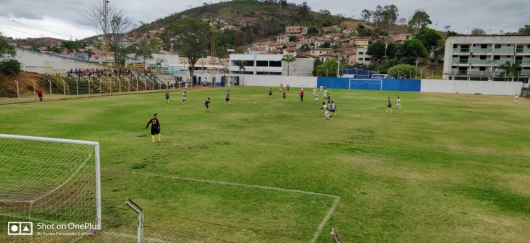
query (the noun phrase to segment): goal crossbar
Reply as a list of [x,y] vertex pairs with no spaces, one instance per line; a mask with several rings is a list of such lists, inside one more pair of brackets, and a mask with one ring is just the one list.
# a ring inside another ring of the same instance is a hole
[[[383,88],[383,83],[382,79],[349,79],[348,84],[348,89],[352,89],[371,90],[382,90]],[[353,83],[353,88],[352,86]]]

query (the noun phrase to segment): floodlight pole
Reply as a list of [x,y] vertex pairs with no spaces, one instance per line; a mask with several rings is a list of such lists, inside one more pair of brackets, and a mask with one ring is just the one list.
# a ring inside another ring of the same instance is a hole
[[17,99],[20,104],[19,90],[19,86],[18,81],[15,80],[16,85],[17,89]]
[[142,243],[143,241],[143,226],[144,216],[143,209],[135,203],[130,199],[127,198],[125,202],[125,204],[138,213],[138,218],[137,235],[138,243]]
[[48,78],[48,80],[50,87],[50,100],[52,100],[52,84],[50,80]]

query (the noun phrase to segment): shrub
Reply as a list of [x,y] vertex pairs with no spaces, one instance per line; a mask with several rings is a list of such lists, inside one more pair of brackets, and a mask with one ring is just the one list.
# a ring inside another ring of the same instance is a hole
[[15,73],[16,74],[20,73],[21,70],[20,67],[21,66],[19,61],[12,59],[1,62],[0,63],[0,70],[7,75]]

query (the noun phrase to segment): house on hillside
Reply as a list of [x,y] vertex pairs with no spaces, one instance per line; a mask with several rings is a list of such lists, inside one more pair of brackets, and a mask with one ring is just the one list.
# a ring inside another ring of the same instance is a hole
[[296,47],[290,47],[283,50],[283,55],[286,55],[287,54],[291,56],[296,57],[297,55],[297,51]]
[[285,33],[288,34],[299,35],[303,35],[307,34],[307,32],[308,28],[303,26],[286,26],[286,28]]
[[369,39],[365,38],[356,38],[354,41],[355,45],[358,46],[368,46],[369,44]]
[[332,48],[315,48],[310,51],[310,55],[313,56],[319,56],[323,54],[330,53],[334,52]]
[[371,62],[371,56],[366,53],[368,49],[367,46],[361,46],[363,47],[358,47],[356,51],[357,62],[360,63],[367,65],[369,65]]
[[346,28],[341,32],[347,35],[353,34],[357,33],[356,32],[355,28]]
[[327,33],[329,34],[324,34],[323,37],[326,38],[333,40],[336,40],[345,36],[344,35],[343,33]]
[[336,55],[331,53],[324,53],[326,54],[322,54],[318,56],[319,60],[322,62],[324,62],[325,61],[336,57]]
[[395,36],[394,35],[393,41],[400,44],[404,42],[405,41],[412,39],[412,34],[399,34]]
[[293,35],[289,34],[284,34],[286,35],[281,35],[277,37],[277,41],[275,42],[280,43],[286,44],[289,43],[289,38]]

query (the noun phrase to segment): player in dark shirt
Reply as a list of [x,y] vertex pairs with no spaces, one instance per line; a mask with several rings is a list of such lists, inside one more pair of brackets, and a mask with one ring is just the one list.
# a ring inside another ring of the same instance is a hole
[[231,92],[227,91],[225,101],[225,106],[226,104],[230,105],[230,93]]
[[284,90],[283,92],[283,99],[284,103],[286,99],[286,94]]
[[169,102],[169,97],[170,99],[169,94],[169,90],[167,90],[165,94],[166,100],[168,104]]
[[157,117],[157,114],[155,113],[153,118],[147,123],[146,128],[147,129],[151,123],[152,144],[153,143],[155,143],[155,135],[158,135],[158,142],[162,142],[161,140],[160,127],[160,123]]
[[210,112],[210,106],[211,102],[209,97],[204,103],[204,104],[207,109],[207,110],[205,111]]
[[273,98],[272,89],[272,87],[269,91],[267,99],[268,98],[270,97]]

